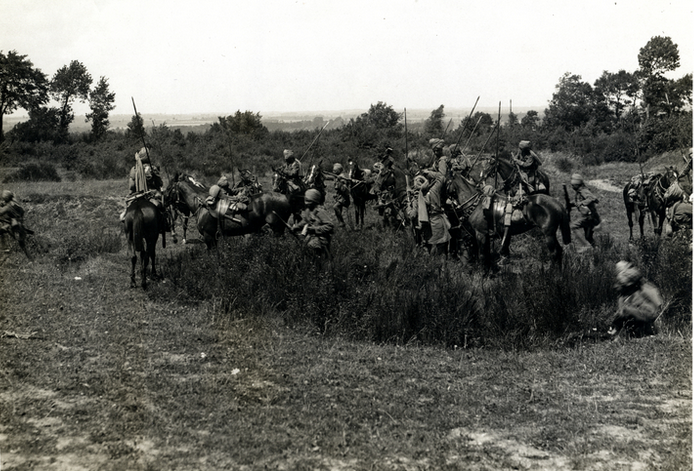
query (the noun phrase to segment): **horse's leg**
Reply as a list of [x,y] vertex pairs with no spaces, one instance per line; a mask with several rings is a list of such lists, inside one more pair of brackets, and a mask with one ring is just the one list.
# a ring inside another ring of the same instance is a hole
[[136,282],[135,275],[136,267],[138,259],[136,252],[133,252],[131,258],[131,275],[130,273],[131,282],[130,287],[132,288],[136,287]]
[[632,241],[633,239],[633,218],[632,216],[633,210],[627,203],[626,207],[629,229],[629,240]]
[[638,209],[639,211],[638,224],[639,222],[640,237],[643,238],[644,236],[644,231],[645,219],[646,213],[644,208],[639,207]]
[[151,243],[151,249],[149,245],[148,244],[149,258],[151,261],[151,268],[152,278],[154,279],[158,279],[158,276],[156,268],[156,239],[152,245]]
[[144,248],[140,253],[141,277],[141,285],[143,289],[147,289],[147,278],[146,276],[147,272],[147,268],[149,260],[148,249]]

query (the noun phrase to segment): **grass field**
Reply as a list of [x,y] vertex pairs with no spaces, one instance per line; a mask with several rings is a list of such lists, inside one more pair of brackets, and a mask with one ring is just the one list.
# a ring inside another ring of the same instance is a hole
[[[118,219],[126,181],[11,184],[27,211],[27,224],[38,233],[28,244],[37,258],[30,264],[14,245],[2,260],[0,288],[0,469],[13,470],[325,469],[343,470],[650,469],[673,470],[692,469],[692,400],[691,298],[678,295],[692,286],[661,286],[666,300],[678,310],[655,337],[609,341],[601,335],[616,300],[578,311],[580,335],[553,334],[542,339],[542,328],[526,330],[539,341],[525,343],[502,338],[495,343],[458,342],[434,335],[432,322],[415,336],[382,333],[380,340],[365,326],[374,319],[354,318],[352,310],[373,314],[368,305],[391,306],[368,293],[398,294],[396,290],[356,283],[358,278],[374,286],[429,272],[454,284],[497,294],[491,286],[524,271],[527,259],[542,259],[532,234],[514,239],[508,272],[490,280],[475,272],[469,274],[453,262],[408,257],[402,249],[405,239],[381,233],[372,209],[364,233],[338,232],[334,240],[337,267],[354,270],[343,277],[319,272],[298,258],[291,237],[225,240],[219,251],[207,253],[201,244],[158,246],[162,276],[148,291],[129,289],[129,259]],[[668,244],[652,239],[630,246],[620,187],[640,168],[625,164],[559,171],[547,156],[555,196],[572,171],[582,172],[599,198],[603,219],[600,254],[586,261],[567,248],[563,276],[585,284],[578,270],[611,266],[615,258],[649,253],[643,246]],[[499,301],[491,297],[468,309],[479,310],[478,324],[493,318],[498,332]],[[656,260],[638,260],[662,281],[673,268]],[[646,170],[678,161],[675,155],[647,163]],[[436,307],[420,306],[421,316],[436,320]],[[609,288],[570,299],[608,296]],[[309,297],[324,288],[332,289],[330,297]],[[691,247],[681,261],[691,271]],[[238,273],[241,259],[253,260]],[[423,289],[431,289],[425,280],[414,280]],[[270,277],[262,257],[277,274]],[[416,301],[412,289],[401,292]],[[330,317],[314,319],[328,309]],[[362,324],[365,335],[352,326]]]

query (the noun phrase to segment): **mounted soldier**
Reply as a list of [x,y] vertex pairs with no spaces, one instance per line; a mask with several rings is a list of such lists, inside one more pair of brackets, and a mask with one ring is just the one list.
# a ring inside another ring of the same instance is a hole
[[541,191],[545,189],[544,185],[537,177],[537,173],[538,167],[542,165],[542,162],[537,154],[532,150],[530,141],[522,140],[518,146],[519,151],[512,156],[514,162],[517,166],[521,185],[525,187],[524,191],[529,194]]
[[432,163],[430,168],[442,174],[444,178],[448,175],[449,157],[444,154],[445,140],[437,138],[433,138],[429,140],[429,144],[434,155]]
[[129,175],[129,194],[126,200],[126,208],[119,218],[123,222],[127,208],[131,202],[140,197],[145,197],[156,207],[160,217],[161,227],[161,232],[170,232],[170,224],[168,216],[163,205],[163,181],[160,175],[159,168],[152,165],[149,153],[147,147],[142,147],[135,155],[135,164],[131,169]]
[[220,216],[226,217],[236,222],[241,222],[235,216],[240,213],[247,211],[250,200],[243,188],[230,188],[228,180],[226,176],[222,176],[215,185],[211,186],[208,192],[208,196],[205,203],[210,211],[215,217]]

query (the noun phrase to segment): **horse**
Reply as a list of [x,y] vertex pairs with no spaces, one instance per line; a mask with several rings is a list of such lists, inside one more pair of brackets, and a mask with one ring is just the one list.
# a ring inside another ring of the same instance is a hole
[[273,169],[272,186],[272,192],[281,194],[288,200],[291,209],[290,213],[293,217],[293,222],[296,223],[301,219],[300,214],[304,207],[304,194],[307,189],[303,179],[299,180],[296,182],[291,182],[278,170]]
[[355,161],[351,160],[348,163],[348,175],[350,179],[350,195],[354,204],[355,220],[355,228],[363,228],[367,202],[376,199],[376,195],[370,191],[374,182],[370,181],[371,171],[368,169],[361,169]]
[[665,173],[651,173],[647,175],[638,175],[632,178],[623,188],[623,199],[625,204],[630,232],[630,240],[633,240],[633,214],[638,210],[638,220],[641,238],[644,238],[644,222],[646,214],[649,214],[656,236],[660,236],[666,216],[667,203],[665,195],[671,184],[678,181],[678,173],[671,167],[666,169]]
[[214,216],[204,202],[209,194],[209,188],[188,175],[175,175],[164,192],[166,206],[173,206],[184,214],[195,217],[197,227],[208,249],[215,247],[219,236],[236,236],[261,232],[269,229],[276,234],[282,234],[287,226],[287,220],[291,214],[290,204],[286,196],[275,192],[258,194],[250,197],[247,210],[235,214],[233,219],[223,216],[219,218]]
[[494,236],[502,239],[502,245],[499,252],[500,256],[508,256],[511,237],[528,231],[536,227],[542,231],[553,262],[561,264],[563,249],[556,236],[557,230],[561,230],[563,245],[568,245],[571,240],[571,233],[567,211],[559,201],[549,195],[538,193],[527,196],[527,203],[522,207],[523,219],[516,221],[512,220],[509,226],[504,225],[508,197],[501,192],[495,191],[489,196],[490,202],[488,210],[482,202],[486,195],[480,191],[476,183],[455,172],[450,179],[447,190],[449,195],[456,203],[456,211],[464,229],[474,231],[478,249],[483,243],[486,264],[490,262],[489,237]]
[[408,223],[405,215],[404,217],[407,192],[407,177],[405,172],[396,166],[394,166],[389,169],[383,168],[377,174],[371,191],[377,199],[377,207],[382,219],[384,228],[389,227],[396,229]]
[[327,186],[325,182],[325,178],[321,166],[322,160],[317,164],[313,164],[310,168],[309,172],[304,178],[305,190],[312,189],[318,190],[321,195],[321,199],[319,204],[325,204],[326,190]]
[[[156,265],[156,245],[159,237],[161,221],[157,207],[145,197],[139,197],[129,204],[124,219],[124,227],[131,257],[131,287],[136,287],[135,270],[139,253],[140,265],[141,285],[143,289],[147,289],[147,266],[151,260],[151,278],[157,278]],[[162,231],[162,245],[166,248],[165,235]]]
[[[502,179],[501,186],[502,191],[508,192],[513,187],[518,185],[521,180],[520,172],[517,164],[510,159],[497,156],[489,159],[483,171],[484,179],[487,180],[498,175]],[[545,172],[538,168],[535,172],[535,185],[541,184],[544,188],[541,187],[530,192],[530,194],[541,193],[548,195],[550,194],[550,183],[549,178]]]

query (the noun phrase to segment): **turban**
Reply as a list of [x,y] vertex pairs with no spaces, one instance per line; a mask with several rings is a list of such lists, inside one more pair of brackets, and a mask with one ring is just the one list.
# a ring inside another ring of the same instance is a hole
[[150,162],[147,150],[144,146],[135,155],[136,159],[141,159],[139,160],[143,163],[150,163]]
[[583,184],[583,178],[580,174],[576,173],[571,176],[571,183],[572,185],[576,185]]
[[8,190],[4,190],[2,193],[2,199],[6,202],[7,202],[11,201],[14,197],[14,195],[12,191]]
[[527,149],[531,149],[531,142],[527,140],[524,140],[520,141],[518,146],[520,150]]
[[227,180],[226,176],[223,176],[218,180],[217,185],[220,187],[224,187],[229,185],[228,178]]
[[443,139],[435,138],[433,138],[429,140],[429,144],[433,150],[434,149],[443,148],[445,143]]
[[283,152],[284,158],[287,159],[293,156],[293,151],[288,149],[285,149]]
[[311,203],[320,204],[321,196],[320,192],[318,190],[314,189],[310,189],[305,192],[304,199],[305,203]]
[[635,283],[639,281],[641,277],[640,271],[629,262],[625,261],[621,261],[616,264],[617,277],[617,283],[623,286],[627,286]]
[[333,166],[333,173],[337,174],[341,174],[344,170],[343,166],[339,163],[335,163]]

